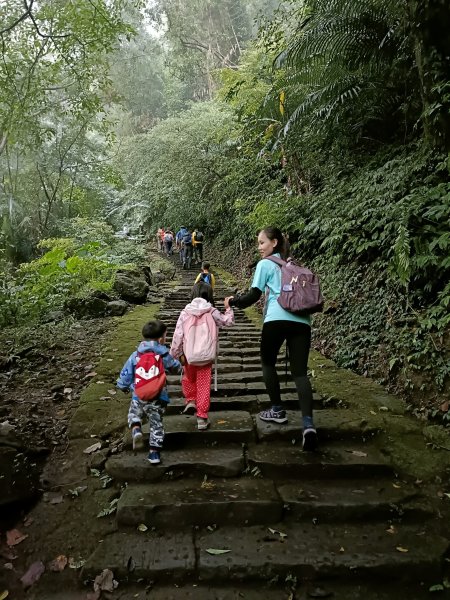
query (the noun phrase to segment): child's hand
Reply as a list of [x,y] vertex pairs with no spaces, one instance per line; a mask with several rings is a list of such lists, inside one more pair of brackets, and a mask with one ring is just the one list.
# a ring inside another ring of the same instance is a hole
[[228,297],[227,296],[224,300],[224,305],[226,310],[228,310],[230,307],[229,301],[234,297],[232,296]]

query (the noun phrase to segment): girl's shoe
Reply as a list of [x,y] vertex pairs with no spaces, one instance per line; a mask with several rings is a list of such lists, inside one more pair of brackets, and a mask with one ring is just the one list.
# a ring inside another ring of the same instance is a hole
[[210,422],[209,419],[205,418],[197,417],[197,429],[200,430],[205,430],[210,426]]
[[160,464],[161,460],[160,456],[160,452],[151,450],[149,453],[147,460],[152,464]]
[[196,410],[196,405],[194,402],[190,401],[188,402],[187,402],[182,413],[183,414],[194,414]]
[[285,410],[274,411],[272,407],[271,409],[263,411],[259,413],[259,418],[264,421],[270,422],[274,422],[278,424],[282,424],[288,421]]
[[303,436],[302,447],[303,451],[316,451],[318,443],[317,438],[317,433],[315,428],[310,427],[303,430]]
[[135,450],[139,448],[142,448],[143,444],[143,436],[142,431],[140,427],[133,427],[131,432],[132,440],[133,450]]

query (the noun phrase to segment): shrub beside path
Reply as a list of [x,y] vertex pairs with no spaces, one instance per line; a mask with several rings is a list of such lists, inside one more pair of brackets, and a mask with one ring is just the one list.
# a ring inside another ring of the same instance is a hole
[[[112,389],[118,368],[135,346],[142,322],[158,311],[172,333],[180,310],[186,305],[195,271],[181,273],[175,286],[166,285],[163,305],[139,308],[123,318],[72,421],[67,460],[57,473],[46,473],[56,487],[46,493],[63,495],[62,503],[40,502],[34,514],[42,532],[48,519],[45,548],[31,528],[29,559],[52,560],[56,551],[79,562],[80,581],[89,584],[105,569],[110,569],[120,585],[110,598],[192,599],[197,600],[252,598],[283,599],[331,597],[337,600],[387,600],[399,597],[428,598],[430,586],[442,584],[448,569],[448,527],[450,445],[439,428],[424,425],[406,415],[403,403],[369,380],[340,369],[317,353],[312,355],[310,365],[321,451],[314,454],[301,452],[301,420],[293,382],[281,383],[290,423],[280,426],[259,421],[256,414],[268,404],[259,363],[259,325],[246,312],[236,311],[236,327],[221,332],[217,392],[212,393],[210,430],[197,432],[195,416],[180,415],[183,404],[179,377],[169,376],[171,401],[165,421],[166,439],[160,466],[149,465],[144,451],[133,453],[125,423],[129,397]],[[63,598],[79,600],[88,593],[73,587],[75,569],[61,573],[47,573],[27,597],[37,600]],[[217,300],[229,294],[228,286],[219,279],[216,291]],[[55,592],[61,581],[73,595],[61,596]],[[89,455],[83,451],[98,440],[102,448]],[[77,494],[76,487],[88,486]],[[278,368],[285,373],[282,359]]]

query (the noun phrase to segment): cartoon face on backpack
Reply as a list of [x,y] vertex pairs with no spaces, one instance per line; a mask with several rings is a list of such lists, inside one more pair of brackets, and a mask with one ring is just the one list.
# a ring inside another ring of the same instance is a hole
[[149,351],[144,353],[137,353],[136,361],[137,361],[135,372],[134,385],[134,391],[140,400],[145,402],[153,400],[157,398],[166,384],[166,376],[162,356],[153,352]]

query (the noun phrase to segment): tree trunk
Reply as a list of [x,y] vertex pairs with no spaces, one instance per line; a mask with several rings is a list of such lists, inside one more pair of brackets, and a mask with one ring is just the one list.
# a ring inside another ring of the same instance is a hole
[[449,34],[450,26],[450,11],[447,0],[408,0],[411,31],[414,39],[416,65],[420,79],[423,110],[422,114],[425,136],[430,145],[450,150],[450,38]]

